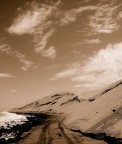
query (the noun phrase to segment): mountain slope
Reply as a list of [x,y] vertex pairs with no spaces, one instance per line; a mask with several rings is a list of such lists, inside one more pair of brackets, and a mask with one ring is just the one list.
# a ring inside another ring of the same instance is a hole
[[122,138],[122,82],[120,81],[115,83],[96,96],[91,100],[91,99],[87,101],[83,101],[85,102],[78,105],[77,110],[73,111],[69,119],[66,120],[66,123],[69,124],[70,127],[74,127],[74,129],[79,129],[86,132],[105,133],[106,133],[109,135]]
[[108,86],[106,86],[108,87],[102,90],[101,91],[100,93],[90,98],[89,97],[89,101],[92,101],[106,93],[119,86],[122,85],[122,81],[121,80],[116,82],[115,82],[111,84]]
[[109,86],[97,95],[87,100],[80,99],[75,95],[71,93],[67,93],[57,94],[50,96],[44,98],[38,101],[36,101],[30,104],[18,109],[13,110],[15,111],[24,112],[52,112],[61,113],[65,114],[65,119],[64,124],[68,126],[70,128],[76,130],[81,130],[82,132],[97,133],[105,133],[113,137],[122,138],[122,81],[119,81]]
[[60,110],[64,107],[73,103],[77,103],[77,104],[84,101],[83,99],[79,99],[78,96],[74,95],[76,94],[68,93],[69,92],[65,93],[62,93],[49,96],[48,96],[44,98],[29,104],[21,108],[15,109],[12,111],[32,112],[59,112],[59,110]]

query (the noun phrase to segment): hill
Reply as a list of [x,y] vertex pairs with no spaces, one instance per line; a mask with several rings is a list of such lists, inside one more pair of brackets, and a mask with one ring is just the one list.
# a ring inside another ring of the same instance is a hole
[[62,113],[65,115],[65,119],[64,124],[68,126],[70,129],[74,130],[78,130],[85,133],[104,133],[109,136],[118,138],[122,138],[122,81],[118,81],[120,82],[113,83],[98,94],[87,100],[81,99],[76,95],[71,93],[67,93],[57,94],[50,96],[48,96],[44,98],[27,105],[21,108],[15,109],[12,111],[25,112],[53,112],[58,113],[56,114]]
[[11,111],[26,112],[57,112],[57,113],[66,106],[72,105],[74,103],[78,104],[79,103],[84,101],[83,99],[79,99],[77,95],[76,97],[76,95],[71,93],[66,92],[64,93],[59,93],[45,97],[42,99],[36,101],[24,106],[25,107],[18,108]]

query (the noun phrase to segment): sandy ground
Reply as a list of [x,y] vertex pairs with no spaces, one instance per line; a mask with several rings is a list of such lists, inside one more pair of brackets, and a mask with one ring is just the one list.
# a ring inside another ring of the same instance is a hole
[[87,137],[81,135],[81,134],[74,132],[73,132],[64,125],[61,118],[57,119],[55,118],[52,120],[48,120],[44,125],[40,125],[36,127],[35,127],[30,131],[32,132],[27,133],[23,139],[18,142],[14,143],[15,144],[107,144],[107,143],[101,140],[97,140]]

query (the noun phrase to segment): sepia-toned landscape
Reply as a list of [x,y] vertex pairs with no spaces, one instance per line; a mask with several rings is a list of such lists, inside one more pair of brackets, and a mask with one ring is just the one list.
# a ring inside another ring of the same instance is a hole
[[122,144],[122,36],[122,0],[35,0],[1,0],[0,3],[0,144]]

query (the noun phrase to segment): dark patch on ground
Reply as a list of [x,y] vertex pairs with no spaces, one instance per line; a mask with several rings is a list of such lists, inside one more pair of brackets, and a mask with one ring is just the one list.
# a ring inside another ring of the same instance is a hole
[[12,128],[9,127],[9,123],[8,126],[9,129],[5,129],[4,127],[0,127],[0,136],[2,136],[4,134],[10,134],[12,133],[13,138],[9,138],[8,140],[5,140],[5,138],[0,138],[0,144],[7,144],[15,142],[21,139],[23,137],[21,137],[24,132],[27,132],[31,130],[32,128],[33,127],[39,125],[43,125],[47,119],[48,119],[52,116],[51,115],[45,114],[31,114],[31,116],[28,115],[27,118],[28,121],[25,121],[23,124],[19,125],[21,124],[17,124],[17,125],[12,127]]
[[109,144],[122,144],[122,138],[117,138],[109,136],[108,136],[104,133],[96,133],[98,134],[92,133],[85,133],[79,130],[75,130],[71,129],[71,131],[80,133],[84,136],[85,136],[95,139],[99,140],[103,140]]

